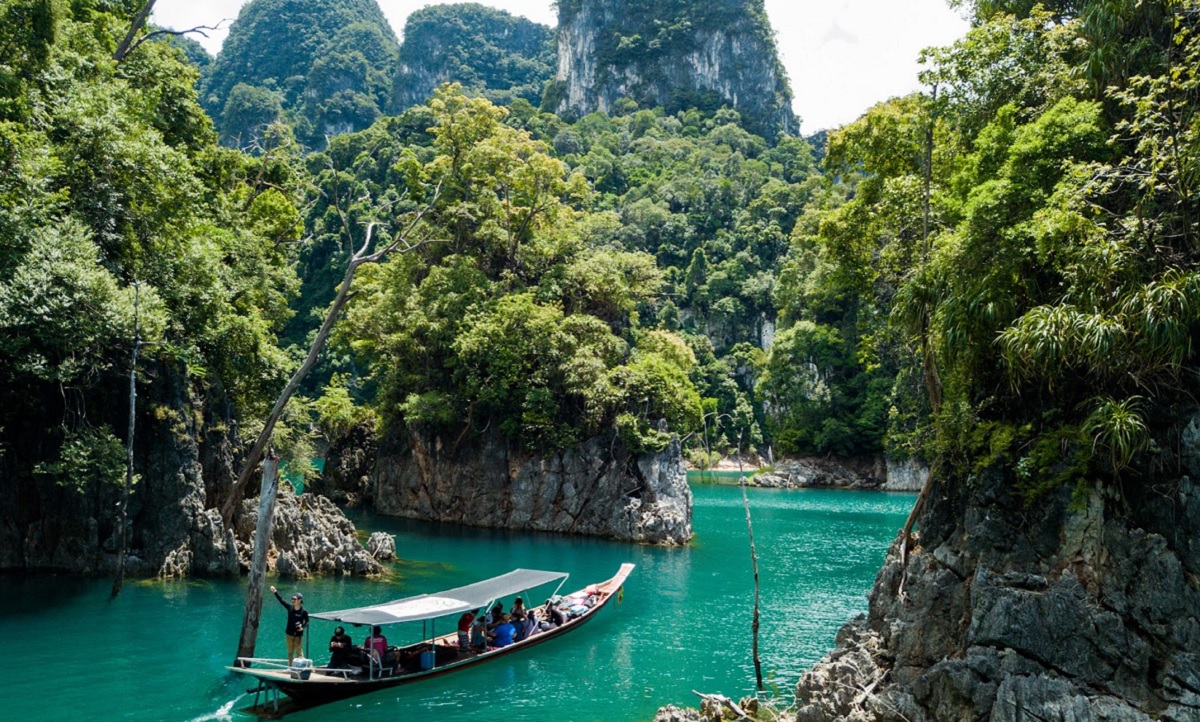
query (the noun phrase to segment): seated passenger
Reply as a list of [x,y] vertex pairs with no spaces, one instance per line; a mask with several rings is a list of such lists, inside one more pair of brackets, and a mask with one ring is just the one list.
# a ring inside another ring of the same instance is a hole
[[509,623],[514,627],[514,641],[522,641],[525,637],[525,624],[527,615],[523,612],[514,611],[509,618]]
[[471,624],[470,633],[470,648],[477,651],[484,651],[487,646],[487,627],[485,617],[481,617],[477,616]]
[[526,612],[522,597],[515,597],[512,608],[510,612],[510,616],[514,616],[519,615],[523,618]]
[[545,618],[552,628],[562,626],[566,621],[566,616],[560,608],[549,600],[547,600],[544,613]]
[[351,651],[354,646],[352,640],[345,632],[343,626],[337,626],[329,643],[330,660],[326,666],[333,669],[344,669],[350,667],[352,658]]
[[526,616],[523,632],[521,636],[522,639],[527,638],[540,630],[538,618],[537,609],[530,610]]
[[382,665],[387,651],[387,641],[379,625],[373,626],[371,635],[364,640],[363,649],[374,662],[378,665]]
[[503,616],[503,604],[498,601],[485,617],[485,621],[489,630],[490,631],[500,624],[500,621]]
[[513,644],[516,630],[514,626],[510,623],[506,615],[501,615],[500,622],[491,633],[492,646],[499,648]]

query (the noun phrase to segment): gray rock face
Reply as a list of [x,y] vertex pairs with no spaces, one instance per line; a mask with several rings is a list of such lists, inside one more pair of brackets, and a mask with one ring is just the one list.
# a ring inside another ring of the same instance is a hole
[[772,32],[761,0],[713,0],[706,2],[627,3],[622,0],[560,0],[558,7],[558,71],[544,99],[544,107],[561,114],[580,116],[595,111],[609,112],[620,98],[631,98],[644,108],[661,106],[671,113],[688,108],[730,106],[742,113],[747,129],[771,139],[779,132],[796,132],[796,123],[790,107],[791,92],[776,53]]
[[776,462],[773,473],[754,476],[754,480],[757,485],[783,488],[822,488],[879,489],[884,486],[886,471],[882,461],[874,459],[861,460],[806,457],[805,458],[785,459]]
[[311,490],[314,494],[324,495],[338,504],[353,508],[365,505],[369,506],[373,501],[373,490],[371,471],[378,453],[376,435],[373,423],[365,423],[357,426],[334,441],[327,451],[325,467],[322,476],[312,483]]
[[852,622],[839,633],[837,648],[803,677],[796,688],[798,719],[805,722],[977,720],[991,722],[1127,722],[1200,720],[1200,584],[1197,580],[1195,542],[1200,523],[1196,486],[1187,478],[1129,490],[1120,510],[1107,509],[1098,493],[1077,506],[1066,489],[1032,509],[1013,499],[1006,480],[990,476],[966,487],[942,481],[921,520],[921,542],[901,569],[897,543],[892,549],[871,593],[869,617]]
[[386,448],[382,447],[374,476],[375,508],[384,514],[489,527],[572,533],[659,544],[683,544],[691,538],[692,499],[677,439],[659,454],[631,455],[614,434],[594,438],[573,449],[542,458],[517,450],[495,435],[463,442],[455,449],[441,439],[410,431],[405,439],[393,439]]
[[[129,500],[127,572],[132,576],[237,573],[237,558],[224,550],[232,548],[232,537],[206,503],[212,490],[205,487],[202,470],[202,457],[216,466],[230,463],[221,450],[228,447],[228,432],[207,432],[209,407],[215,401],[195,395],[180,369],[160,363],[146,370],[156,382],[139,389],[135,442],[135,469],[140,479]],[[60,488],[52,482],[45,483],[37,477],[0,479],[0,569],[49,569],[81,574],[110,574],[115,568],[119,529],[118,511],[119,487],[91,485],[82,491]],[[18,493],[8,495],[13,486]]]
[[919,492],[922,488],[929,475],[929,468],[925,463],[917,459],[910,458],[901,460],[888,459],[886,463],[886,478],[880,489],[886,491],[911,492]]
[[[383,564],[359,543],[354,525],[331,501],[323,496],[280,494],[274,514],[267,565],[282,577],[305,578],[315,574],[370,575],[383,573]],[[238,555],[243,568],[249,568],[253,549],[258,499],[244,500],[236,522]],[[395,548],[393,539],[391,545],[392,555]]]

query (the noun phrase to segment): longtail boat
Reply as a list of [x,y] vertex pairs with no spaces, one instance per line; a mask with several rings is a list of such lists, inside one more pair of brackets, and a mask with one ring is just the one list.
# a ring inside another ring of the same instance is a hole
[[[227,670],[256,679],[254,704],[243,711],[265,718],[278,718],[288,713],[450,673],[523,650],[573,631],[596,615],[619,591],[635,565],[625,562],[613,577],[566,595],[551,594],[552,600],[566,619],[561,625],[539,630],[505,647],[461,648],[456,624],[451,632],[402,647],[390,648],[385,656],[364,655],[364,664],[347,668],[313,667],[308,659],[295,660],[242,657]],[[309,614],[312,618],[345,624],[367,627],[429,622],[431,630],[436,630],[439,619],[490,607],[493,602],[558,580],[559,590],[569,575],[562,572],[518,569],[501,576],[438,593],[418,595],[365,607]]]

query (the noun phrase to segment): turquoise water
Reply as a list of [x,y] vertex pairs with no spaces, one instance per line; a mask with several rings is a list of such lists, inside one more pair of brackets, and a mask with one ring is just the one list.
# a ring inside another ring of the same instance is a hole
[[[401,717],[492,722],[570,722],[648,720],[663,703],[695,704],[692,688],[737,697],[754,691],[750,630],[753,594],[744,511],[738,487],[695,486],[695,543],[683,549],[645,548],[591,539],[464,528],[369,516],[355,518],[361,528],[392,532],[404,560],[390,581],[327,579],[278,583],[285,595],[302,590],[309,610],[350,607],[460,585],[519,567],[559,569],[572,573],[563,590],[610,577],[624,560],[638,565],[626,585],[623,604],[610,604],[595,620],[564,638],[452,675],[295,714],[289,721],[392,722]],[[0,674],[6,694],[0,718],[18,720],[244,720],[247,680],[231,678],[224,669],[236,650],[244,593],[243,582],[225,581],[128,583],[118,600],[108,600],[109,581],[0,577]],[[866,608],[865,595],[915,496],[867,492],[749,489],[762,583],[761,655],[768,684],[789,700],[798,675],[827,652],[839,625]],[[284,611],[270,598],[256,650],[260,656],[283,656]],[[320,662],[332,626],[315,621],[312,653]]]
[[694,469],[686,471],[688,483],[692,485],[699,484],[737,484],[743,474],[749,479],[756,473],[756,469],[746,469],[743,473],[736,470],[698,470]]

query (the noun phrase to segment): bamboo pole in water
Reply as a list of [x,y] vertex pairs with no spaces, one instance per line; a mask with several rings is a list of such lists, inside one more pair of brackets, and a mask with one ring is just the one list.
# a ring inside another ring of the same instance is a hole
[[756,553],[750,509],[746,489],[747,482],[742,465],[742,431],[739,429],[738,440],[739,486],[742,493],[747,524],[754,582],[754,604],[752,622],[752,656],[755,669],[757,689],[761,692],[764,688],[762,669],[758,646],[760,623],[760,584]]

